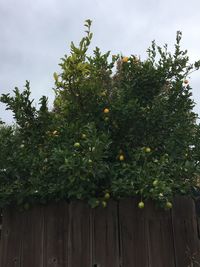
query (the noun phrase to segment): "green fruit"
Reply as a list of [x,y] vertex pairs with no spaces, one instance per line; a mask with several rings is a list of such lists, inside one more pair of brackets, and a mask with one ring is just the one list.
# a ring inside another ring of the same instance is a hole
[[166,203],[166,207],[167,209],[171,209],[173,205],[172,204],[171,202],[167,201]]
[[107,193],[105,193],[104,197],[106,200],[110,199],[110,195],[107,191]]
[[143,209],[144,207],[144,202],[142,201],[138,203],[138,208]]
[[103,208],[107,207],[107,202],[106,201],[102,201],[102,206]]
[[80,144],[81,143],[78,142],[74,143],[74,147],[77,148],[81,147],[80,146]]
[[82,134],[82,138],[85,139],[87,137],[86,134]]
[[158,184],[158,180],[157,179],[153,181],[153,185],[155,188]]

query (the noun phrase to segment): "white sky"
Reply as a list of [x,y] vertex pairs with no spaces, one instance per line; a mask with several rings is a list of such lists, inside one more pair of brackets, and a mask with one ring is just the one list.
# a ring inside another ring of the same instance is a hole
[[[93,21],[92,30],[94,36],[91,48],[99,47],[104,52],[110,49],[113,54],[121,52],[124,55],[136,54],[140,55],[144,58],[146,51],[154,38],[159,46],[167,42],[172,50],[175,41],[176,31],[180,29],[183,33],[182,44],[182,48],[187,50],[192,61],[200,60],[200,15],[199,17],[200,4],[200,0],[169,0],[167,1],[159,0],[46,0],[0,0],[0,94],[11,92],[16,85],[22,90],[26,80],[29,80],[31,84],[32,96],[37,100],[43,95],[47,95],[51,105],[53,98],[53,72],[59,70],[58,64],[62,56],[69,52],[70,41],[78,42],[84,34],[84,21],[89,18]],[[200,115],[200,71],[193,74],[191,77],[190,83],[193,88],[193,97],[196,103],[195,111]],[[0,118],[7,122],[12,122],[11,114],[4,109],[4,105],[0,104]]]

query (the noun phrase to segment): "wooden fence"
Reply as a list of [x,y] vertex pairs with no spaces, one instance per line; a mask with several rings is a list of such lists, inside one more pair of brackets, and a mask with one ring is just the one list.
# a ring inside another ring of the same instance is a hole
[[200,245],[198,225],[194,204],[192,200],[184,197],[179,197],[174,200],[174,208],[170,211],[157,210],[152,202],[145,203],[145,207],[142,211],[137,208],[137,199],[131,199],[122,200],[118,202],[110,201],[107,208],[100,208],[93,209],[89,208],[87,204],[80,202],[50,204],[46,206],[38,206],[24,212],[20,212],[14,209],[8,209],[3,212],[3,219],[2,234],[0,256],[0,266],[3,267],[191,267],[200,266]]

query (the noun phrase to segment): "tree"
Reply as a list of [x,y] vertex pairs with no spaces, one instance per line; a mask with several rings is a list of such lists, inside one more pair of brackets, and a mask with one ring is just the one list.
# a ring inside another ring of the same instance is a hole
[[[102,54],[99,48],[95,48],[93,56],[87,56],[87,51],[92,39],[91,26],[91,21],[87,20],[85,25],[86,29],[86,35],[76,47],[72,41],[70,55],[63,57],[60,64],[61,70],[60,74],[54,73],[55,83],[55,98],[53,110],[48,110],[47,97],[40,98],[40,107],[37,111],[30,100],[30,87],[28,81],[22,94],[16,87],[13,96],[2,94],[1,99],[13,113],[17,124],[10,127],[3,125],[0,130],[0,185],[0,205],[4,206],[16,202],[21,206],[37,202],[46,202],[50,200],[73,199],[87,200],[93,208],[101,203],[104,207],[110,197],[116,198],[138,196],[142,199],[153,199],[159,204],[168,208],[172,206],[170,202],[175,194],[192,194],[192,190],[196,187],[199,173],[199,126],[196,121],[198,115],[193,112],[194,102],[191,97],[191,89],[186,78],[192,71],[199,69],[200,61],[190,64],[186,51],[180,49],[181,33],[177,32],[175,50],[173,54],[169,52],[166,45],[162,48],[154,42],[147,51],[147,59],[143,61],[133,55],[126,57],[116,55],[111,57],[109,52]],[[139,207],[145,206],[140,202]]]

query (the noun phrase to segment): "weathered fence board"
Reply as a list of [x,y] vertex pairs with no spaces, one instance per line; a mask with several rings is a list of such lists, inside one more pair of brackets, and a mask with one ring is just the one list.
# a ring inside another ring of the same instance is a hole
[[22,252],[21,248],[22,242],[22,225],[23,217],[22,213],[19,213],[16,217],[16,213],[13,209],[9,209],[4,214],[2,228],[1,251],[0,255],[1,255],[0,261],[1,263],[1,267],[21,267],[21,257]]
[[149,266],[175,267],[175,256],[173,242],[173,231],[171,213],[170,211],[165,211],[155,207],[152,202],[149,201],[146,205],[145,214],[145,220],[147,225],[148,241]]
[[[21,240],[21,264],[18,266],[25,267],[36,267],[34,266],[42,267],[43,265],[43,251],[44,247],[43,240],[44,215],[43,208],[40,206],[34,208],[30,211],[25,211],[27,212],[20,213],[22,219],[21,222],[20,227],[21,237],[18,233],[18,240],[22,239]],[[18,216],[18,212],[16,210],[15,213],[15,217]],[[14,221],[16,220],[13,217]],[[30,262],[30,258],[32,259]]]
[[95,264],[100,267],[120,267],[119,258],[119,251],[118,228],[117,204],[117,203],[112,201],[111,200],[106,209],[101,207],[94,210],[93,215],[93,267]]
[[119,217],[120,227],[121,253],[122,267],[129,267],[138,266],[145,267],[149,266],[148,251],[147,229],[144,214],[144,210],[139,210],[137,207],[137,200],[134,201],[130,199],[120,201],[119,206]]
[[67,231],[68,225],[68,205],[64,203],[61,203],[57,204],[53,204],[50,206],[46,207],[44,214],[44,266],[53,267],[62,267],[60,266],[67,267],[68,265],[68,255],[67,251],[68,229]]
[[85,203],[80,201],[56,203],[43,206],[36,206],[28,211],[20,212],[14,208],[8,208],[3,213],[3,223],[1,240],[0,263],[0,267],[197,267],[200,263],[200,246],[199,233],[194,203],[190,198],[179,197],[174,199],[174,206],[172,210],[164,211],[159,209],[150,201],[145,203],[145,208],[141,210],[137,207],[138,199],[125,199],[117,202],[111,201],[108,202],[108,207],[104,209],[100,207],[92,209]]
[[174,198],[174,207],[172,211],[173,232],[174,236],[174,243],[176,259],[176,266],[197,266],[191,263],[197,261],[200,263],[200,259],[199,240],[197,230],[197,222],[194,203],[191,199],[184,197],[180,198]]
[[68,243],[69,263],[68,267],[87,267],[91,266],[92,262],[91,247],[91,209],[85,203],[81,202],[74,202],[70,204],[69,209],[69,238]]

